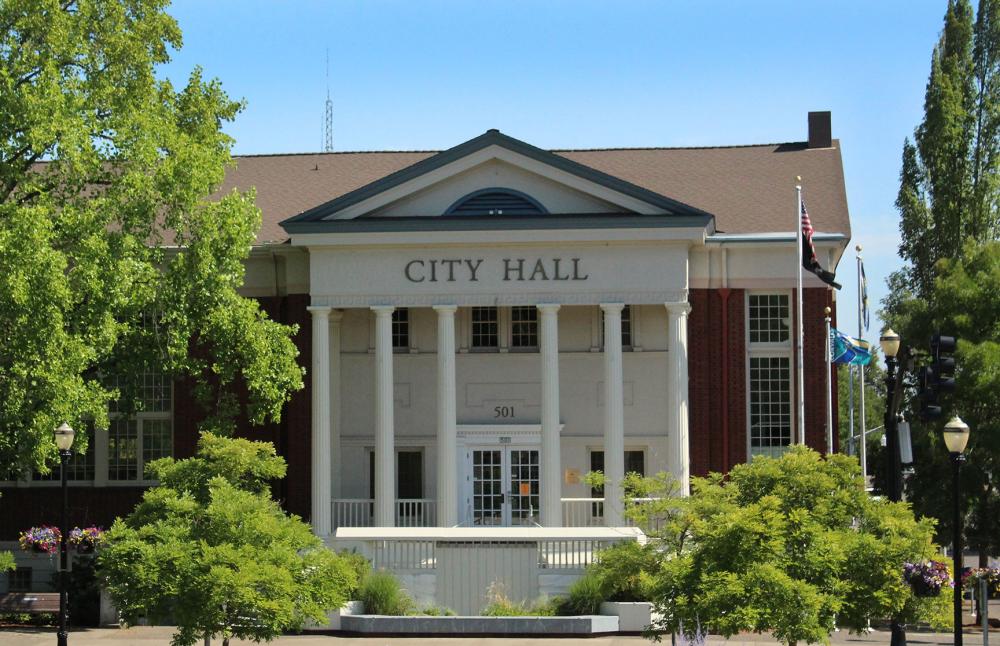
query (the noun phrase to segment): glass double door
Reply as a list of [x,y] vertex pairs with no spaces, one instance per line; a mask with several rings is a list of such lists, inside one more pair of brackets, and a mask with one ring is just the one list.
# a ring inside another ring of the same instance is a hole
[[471,464],[469,508],[471,512],[470,524],[484,526],[528,526],[537,524],[539,511],[539,450],[534,448],[507,446],[503,447],[472,448],[469,454]]

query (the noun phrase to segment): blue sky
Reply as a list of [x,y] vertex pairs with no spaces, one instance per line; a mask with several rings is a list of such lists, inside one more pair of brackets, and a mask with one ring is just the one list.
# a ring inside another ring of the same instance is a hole
[[[239,154],[320,151],[328,49],[335,150],[444,149],[495,127],[542,148],[731,145],[805,140],[809,110],[832,110],[834,136],[841,139],[854,240],[839,269],[838,315],[843,329],[856,334],[854,244],[862,244],[873,305],[885,295],[885,276],[899,266],[897,214],[894,207],[902,144],[920,120],[931,51],[941,27],[946,0],[814,1],[516,1],[256,1],[179,1],[170,9],[184,32],[184,44],[164,73],[181,82],[196,63],[221,80],[231,96],[246,99],[247,108],[229,128]],[[881,323],[873,318],[869,338],[876,339]]]

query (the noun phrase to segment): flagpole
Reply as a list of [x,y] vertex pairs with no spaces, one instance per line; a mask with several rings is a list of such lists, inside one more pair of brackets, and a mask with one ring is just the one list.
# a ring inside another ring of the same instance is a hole
[[[804,332],[803,311],[802,274],[803,253],[802,238],[802,188],[800,184],[795,187],[797,192],[796,231],[797,250],[796,261],[796,270],[797,342],[796,370],[798,411],[797,419],[798,433],[798,443],[805,445],[805,416],[803,350]],[[801,183],[801,177],[795,178]]]
[[[859,377],[859,413],[860,435],[860,449],[859,454],[863,481],[867,489],[868,476],[867,463],[867,445],[865,411],[865,387],[864,366],[860,365],[858,369]],[[857,288],[858,320],[858,338],[863,339],[864,331],[863,326],[862,277],[862,259],[861,255],[862,249],[861,245],[856,245]]]
[[825,354],[826,380],[826,415],[827,437],[827,455],[833,454],[834,450],[834,444],[832,402],[832,369],[831,365],[832,361],[831,338],[831,308],[826,306],[825,310],[826,348]]
[[854,435],[854,387],[855,373],[853,365],[848,364],[847,368],[848,372],[848,395],[849,411],[848,420],[849,424],[848,445],[847,449],[848,455],[854,456],[856,453],[856,447]]

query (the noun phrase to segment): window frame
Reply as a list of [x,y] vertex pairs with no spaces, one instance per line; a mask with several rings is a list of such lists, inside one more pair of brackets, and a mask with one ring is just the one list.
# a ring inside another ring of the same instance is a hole
[[[626,469],[625,474],[632,472],[627,469],[628,463],[627,457],[629,453],[636,453],[641,454],[642,458],[643,470],[642,477],[646,477],[648,470],[648,447],[632,447],[626,446],[624,452],[626,459]],[[602,458],[601,462],[603,468],[604,462],[603,457],[604,451],[604,447],[588,447],[587,459],[588,468],[588,472],[594,471],[593,466],[594,455],[598,453],[602,454]],[[603,498],[603,490],[600,494],[596,493],[598,489],[594,487],[590,487],[590,493],[592,498]],[[604,474],[604,468],[600,469]]]
[[[511,352],[524,353],[538,352],[540,348],[540,322],[537,305],[518,305],[508,307],[509,313],[507,318],[509,322],[509,329],[507,330],[508,342],[508,347]],[[533,333],[535,342],[534,345],[527,345],[521,346],[515,345],[515,326],[520,325],[533,325],[534,329]],[[531,311],[534,315],[534,321],[515,321],[515,310]]]
[[[789,373],[788,392],[789,442],[783,451],[778,451],[776,455],[780,455],[795,443],[796,413],[796,400],[795,396],[796,368],[793,361],[794,349],[794,327],[793,294],[791,290],[748,290],[744,298],[744,319],[746,358],[745,371],[745,389],[746,395],[745,418],[747,432],[745,449],[746,463],[751,462],[754,457],[752,416],[753,398],[751,374],[751,366],[753,359],[761,359],[778,358],[787,361]],[[751,316],[750,311],[751,296],[787,296],[789,319],[789,332],[787,341],[779,342],[751,342],[750,329]]]
[[[409,353],[411,349],[412,334],[411,323],[410,308],[404,307],[397,307],[392,311],[391,331],[393,353]],[[399,343],[400,340],[405,341],[405,343]]]
[[[468,308],[469,332],[469,351],[476,353],[487,353],[500,352],[502,345],[501,341],[504,337],[504,330],[502,326],[501,307],[497,306],[472,306]],[[495,313],[495,318],[493,322],[495,326],[495,345],[491,346],[480,346],[476,345],[476,327],[475,312],[480,309],[492,309]]]

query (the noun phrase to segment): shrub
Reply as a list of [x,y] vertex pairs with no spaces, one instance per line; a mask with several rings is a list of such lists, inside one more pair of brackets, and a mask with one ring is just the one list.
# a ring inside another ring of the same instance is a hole
[[355,600],[361,587],[370,574],[372,570],[370,561],[360,553],[354,551],[342,550],[338,554],[349,568],[354,571],[357,583],[348,590],[348,597]]
[[599,575],[593,572],[587,572],[584,576],[573,582],[568,591],[568,597],[562,604],[563,611],[572,614],[589,615],[598,614],[601,603],[607,600],[605,583]]
[[523,616],[553,616],[560,614],[561,600],[551,600],[544,598],[540,598],[533,603],[512,601],[507,595],[503,584],[499,582],[494,582],[487,591],[488,604],[481,612],[482,616],[500,617]]
[[619,543],[600,552],[598,560],[589,568],[589,572],[596,576],[601,582],[607,601],[626,602],[649,601],[651,597],[651,589],[652,579],[659,566],[660,555],[652,544],[643,545],[633,541]]
[[358,591],[358,595],[365,607],[365,612],[369,614],[399,616],[405,615],[412,611],[414,607],[413,601],[403,589],[397,578],[388,572],[378,571],[368,575]]

